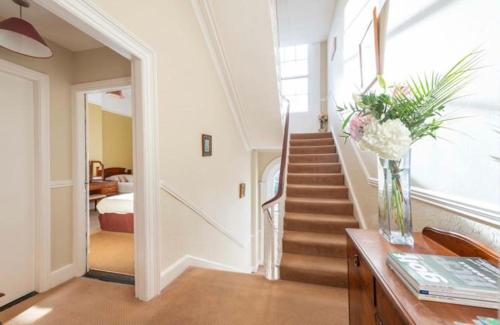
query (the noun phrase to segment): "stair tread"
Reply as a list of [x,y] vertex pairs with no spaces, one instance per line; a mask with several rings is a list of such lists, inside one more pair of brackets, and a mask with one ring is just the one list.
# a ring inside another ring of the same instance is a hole
[[319,185],[313,184],[302,184],[294,183],[291,183],[287,184],[287,187],[298,188],[325,189],[343,189],[348,188],[344,185],[327,185],[317,184]]
[[285,219],[315,222],[329,222],[333,223],[338,222],[357,222],[353,215],[344,215],[326,214],[306,213],[286,212]]
[[[319,138],[333,138],[332,133],[330,132],[314,132],[310,133],[291,133],[291,136],[295,137],[299,137],[303,136],[308,137],[316,136]],[[312,138],[307,138],[310,139]]]
[[300,145],[302,146],[292,145],[291,143],[290,148],[298,148],[302,149],[307,148],[315,148],[313,149],[322,148],[335,148],[336,146],[332,144],[326,145]]
[[346,235],[342,234],[320,233],[314,232],[307,232],[284,230],[283,241],[295,242],[307,245],[325,245],[346,246]]
[[305,203],[309,203],[313,204],[318,203],[332,204],[339,203],[352,203],[349,199],[341,198],[319,198],[299,197],[288,197],[287,196],[286,201],[292,202]]
[[327,141],[332,141],[334,140],[333,137],[314,138],[294,138],[290,137],[290,141],[306,143],[310,142],[319,141],[319,142],[329,140]]
[[308,154],[300,153],[290,153],[289,156],[308,156],[306,157],[315,156],[335,156],[339,154],[335,153],[306,153]]
[[338,166],[341,164],[337,162],[326,163],[316,162],[302,162],[300,163],[290,163],[287,165],[302,166]]
[[290,134],[295,135],[310,135],[314,134],[323,135],[330,134],[331,136],[331,132],[295,132]]
[[303,270],[309,272],[320,273],[342,273],[347,274],[347,262],[346,258],[330,257],[320,256],[306,255],[287,253],[283,253],[281,263],[281,267],[293,268]]
[[344,174],[340,173],[293,173],[289,172],[288,175],[291,176],[301,175],[308,176],[316,176],[314,177],[322,176],[342,175]]

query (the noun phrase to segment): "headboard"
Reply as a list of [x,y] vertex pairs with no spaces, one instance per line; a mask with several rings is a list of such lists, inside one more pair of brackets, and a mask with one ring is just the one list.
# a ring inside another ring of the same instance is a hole
[[[97,176],[102,176],[104,180],[105,179],[108,177],[115,175],[128,174],[132,174],[132,171],[129,169],[121,167],[108,167],[110,168],[98,169],[97,170]],[[104,174],[103,172],[104,170]]]

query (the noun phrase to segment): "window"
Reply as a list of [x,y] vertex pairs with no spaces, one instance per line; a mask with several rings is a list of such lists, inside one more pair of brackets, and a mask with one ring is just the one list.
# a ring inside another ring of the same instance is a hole
[[[278,169],[274,175],[273,174],[272,180],[272,184],[273,196],[277,194],[279,186],[279,182],[280,170]],[[279,165],[277,166],[279,167]]]
[[284,47],[280,48],[280,57],[281,89],[282,95],[290,101],[290,112],[308,112],[308,56],[308,45],[298,45],[294,46]]

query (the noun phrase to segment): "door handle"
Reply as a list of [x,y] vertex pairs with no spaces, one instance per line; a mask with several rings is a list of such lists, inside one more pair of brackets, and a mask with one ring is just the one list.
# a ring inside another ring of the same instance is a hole
[[359,267],[360,265],[360,260],[358,255],[356,253],[353,257],[353,262],[356,267]]

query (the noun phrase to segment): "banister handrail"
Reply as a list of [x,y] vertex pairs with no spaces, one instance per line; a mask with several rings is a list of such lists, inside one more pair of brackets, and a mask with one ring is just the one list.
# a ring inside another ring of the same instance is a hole
[[288,147],[289,129],[289,118],[290,104],[289,99],[283,98],[287,103],[287,107],[285,119],[285,123],[282,147],[281,159],[280,164],[280,172],[278,186],[278,190],[275,196],[269,200],[262,204],[262,208],[264,209],[269,205],[274,203],[280,199],[283,195],[284,191],[284,185],[285,171]]

